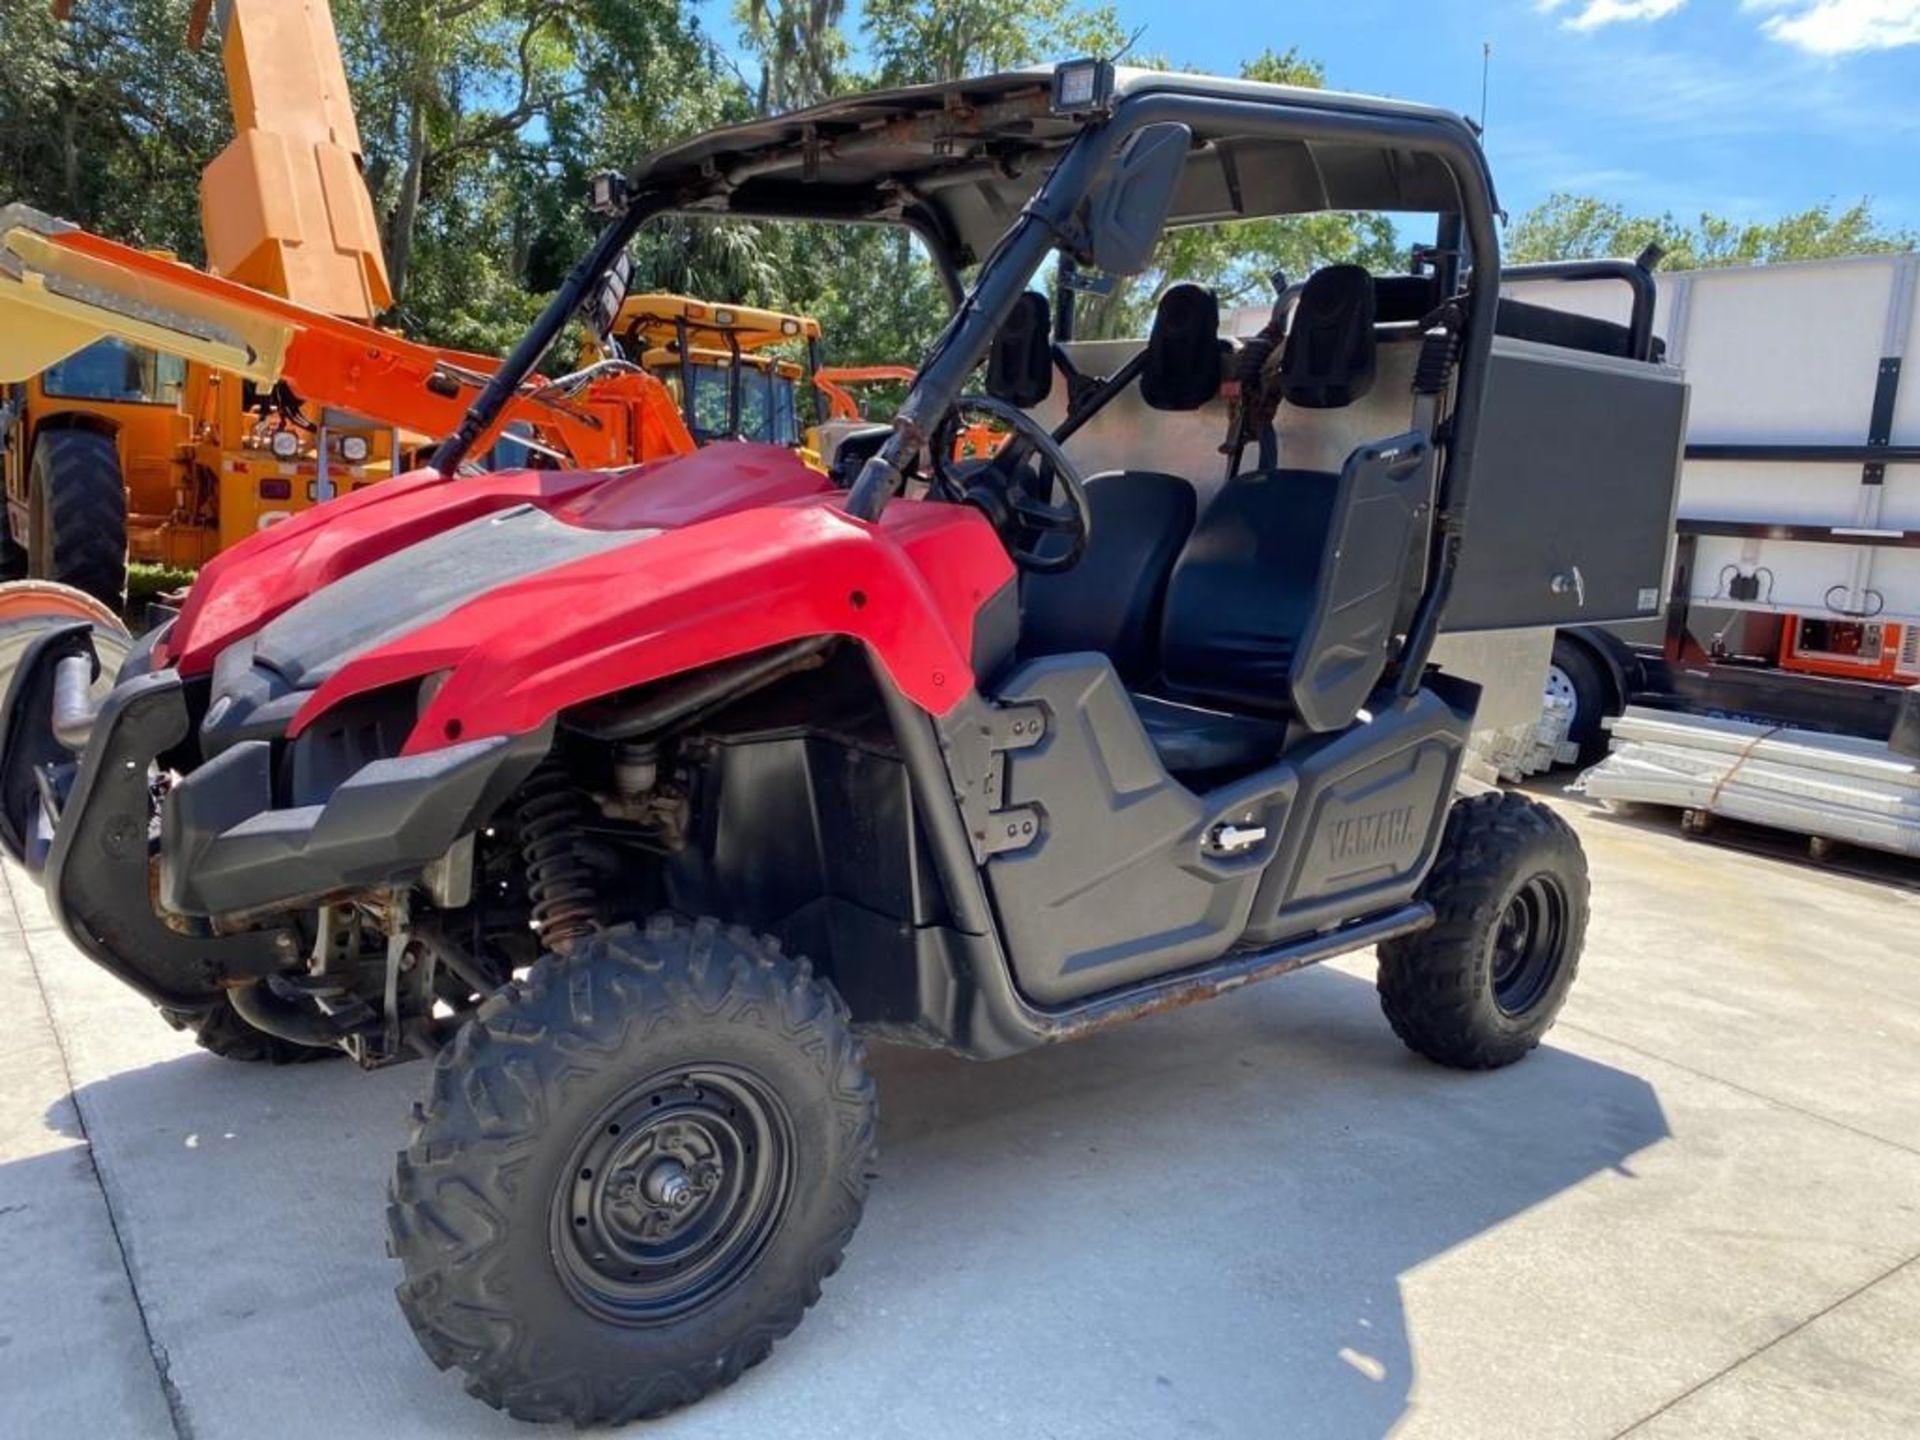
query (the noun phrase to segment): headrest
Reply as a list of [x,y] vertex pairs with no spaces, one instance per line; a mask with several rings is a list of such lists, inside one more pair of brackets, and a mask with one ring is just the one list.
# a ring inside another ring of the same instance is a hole
[[1335,265],[1316,272],[1305,282],[1294,312],[1280,368],[1283,399],[1303,408],[1339,408],[1364,397],[1372,387],[1376,369],[1374,280],[1367,270],[1357,265]]
[[1193,283],[1179,283],[1168,288],[1158,301],[1139,382],[1142,401],[1161,411],[1191,411],[1199,408],[1217,396],[1223,383],[1218,301],[1211,290]]
[[1434,275],[1382,276],[1374,280],[1376,323],[1419,322],[1438,309],[1440,300],[1438,277]]

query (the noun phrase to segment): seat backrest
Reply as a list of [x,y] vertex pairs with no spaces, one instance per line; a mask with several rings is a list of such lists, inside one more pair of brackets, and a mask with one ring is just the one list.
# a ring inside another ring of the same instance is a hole
[[[1250,472],[1230,479],[1204,513],[1170,577],[1162,627],[1161,669],[1167,688],[1188,699],[1257,712],[1288,712],[1313,731],[1340,729],[1350,722],[1384,669],[1419,512],[1411,453],[1425,453],[1416,436],[1355,449],[1339,471],[1297,468]],[[1316,272],[1303,289],[1280,365],[1285,401],[1310,408],[1342,407],[1369,393],[1376,373],[1373,282],[1361,267],[1339,266]]]
[[1363,266],[1338,264],[1316,271],[1303,286],[1290,326],[1280,366],[1281,391],[1285,403],[1313,409],[1338,408],[1360,399],[1372,390],[1376,372],[1374,324],[1376,315],[1374,279]]
[[1144,364],[1139,381],[1141,399],[1151,408],[1164,411],[1191,411],[1199,408],[1218,395],[1222,384],[1223,364],[1218,302],[1213,290],[1184,281],[1169,287],[1159,299],[1147,343]]
[[1172,572],[1165,603],[1160,662],[1166,687],[1183,698],[1258,713],[1287,713],[1313,732],[1340,730],[1350,723],[1384,672],[1417,551],[1413,543],[1423,513],[1425,441],[1410,434],[1357,449],[1340,472],[1280,469],[1235,476],[1209,507]]
[[1176,475],[1132,470],[1093,476],[1085,482],[1093,520],[1088,550],[1073,568],[1056,574],[1028,574],[1022,582],[1021,653],[1031,656],[1091,651],[1107,654],[1122,679],[1133,686],[1148,682],[1156,670],[1161,615],[1169,573],[1193,529],[1197,502],[1193,486]]
[[1340,475],[1331,472],[1281,469],[1246,472],[1227,482],[1208,507],[1173,569],[1165,602],[1159,663],[1168,690],[1179,697],[1257,713],[1289,711],[1295,650],[1310,620]]

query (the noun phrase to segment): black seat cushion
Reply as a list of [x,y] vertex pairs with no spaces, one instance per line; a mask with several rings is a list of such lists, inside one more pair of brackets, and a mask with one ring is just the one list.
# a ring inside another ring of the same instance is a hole
[[1338,264],[1313,273],[1303,287],[1293,315],[1280,368],[1282,395],[1289,404],[1312,409],[1338,408],[1352,403],[1370,392],[1376,375],[1375,321],[1376,311],[1374,279],[1364,267]]
[[1157,472],[1127,471],[1098,474],[1085,482],[1093,520],[1088,550],[1073,568],[1057,574],[1028,574],[1024,579],[1021,653],[1028,656],[1094,651],[1107,655],[1124,682],[1142,684],[1155,672],[1162,607],[1170,570],[1195,525],[1196,501],[1193,485],[1180,477]]
[[1167,772],[1181,776],[1253,769],[1270,762],[1280,753],[1286,738],[1287,724],[1281,719],[1235,714],[1188,705],[1160,697],[1135,693],[1130,697],[1147,735]]
[[1177,412],[1196,410],[1218,395],[1222,383],[1223,367],[1218,300],[1211,289],[1185,282],[1170,286],[1159,299],[1147,343],[1144,364],[1139,380],[1141,400],[1153,409]]
[[1168,586],[1162,630],[1161,667],[1169,692],[1186,698],[1277,714],[1287,708],[1294,652],[1313,612],[1339,476],[1330,472],[1282,469],[1252,472],[1233,478],[1212,501],[1176,564]]

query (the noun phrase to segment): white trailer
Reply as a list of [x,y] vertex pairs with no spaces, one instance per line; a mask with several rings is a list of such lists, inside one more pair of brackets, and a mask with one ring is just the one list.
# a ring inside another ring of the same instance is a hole
[[[1589,758],[1606,746],[1593,721],[1630,705],[1693,717],[1682,725],[1635,713],[1614,738],[1615,754],[1587,777],[1589,794],[1760,818],[1807,834],[1920,851],[1920,808],[1865,794],[1850,773],[1866,754],[1914,794],[1913,728],[1920,716],[1920,542],[1920,379],[1902,372],[1920,340],[1920,255],[1905,254],[1660,275],[1652,329],[1690,381],[1691,398],[1666,614],[1658,626],[1560,632],[1554,673],[1561,692],[1576,691]],[[1625,319],[1627,288],[1521,280],[1505,293],[1595,318]],[[1835,791],[1814,798],[1807,776],[1835,768]],[[1854,814],[1834,795],[1852,795],[1865,810]],[[1794,756],[1793,778],[1776,762]]]

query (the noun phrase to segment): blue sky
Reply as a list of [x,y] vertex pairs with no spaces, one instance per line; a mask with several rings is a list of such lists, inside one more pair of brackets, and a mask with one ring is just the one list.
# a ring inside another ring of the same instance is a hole
[[[1557,188],[1599,194],[1642,210],[1692,215],[1705,208],[1744,219],[1764,219],[1828,199],[1843,205],[1868,194],[1884,221],[1920,230],[1920,0],[1497,0],[1479,5],[1440,0],[1115,0],[1126,26],[1147,25],[1139,47],[1203,69],[1231,74],[1247,54],[1291,44],[1323,63],[1335,88],[1400,96],[1478,113],[1482,41],[1493,43],[1487,143],[1504,207],[1516,216]],[[850,0],[848,31],[857,40],[857,0]]]

